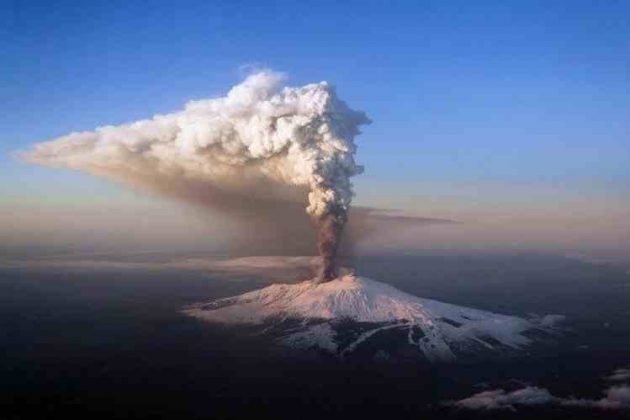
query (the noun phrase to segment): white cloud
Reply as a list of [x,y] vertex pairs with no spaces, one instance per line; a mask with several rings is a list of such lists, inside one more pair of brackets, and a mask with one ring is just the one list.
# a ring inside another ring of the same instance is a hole
[[547,389],[529,386],[509,393],[502,389],[492,390],[482,392],[461,400],[449,403],[447,404],[458,408],[462,408],[474,410],[515,410],[515,406],[522,405],[541,405],[555,402],[557,400]]
[[620,368],[616,370],[611,374],[611,375],[606,378],[607,380],[615,382],[626,381],[630,380],[630,369],[626,368]]
[[[447,402],[446,405],[461,409],[478,410],[507,410],[514,411],[520,406],[554,405],[565,407],[577,407],[609,410],[624,409],[630,409],[630,386],[626,384],[605,388],[604,397],[599,399],[577,398],[573,397],[565,398],[552,395],[549,390],[533,386],[529,386],[513,391],[508,391],[501,389],[490,390],[481,392],[460,400]],[[605,378],[614,381],[630,379],[630,369],[621,368],[614,371],[612,375]]]
[[625,409],[630,408],[630,386],[626,385],[617,386],[611,387],[605,390],[605,397],[596,400],[590,399],[576,399],[572,398],[568,399],[559,399],[559,404],[565,406],[607,409]]

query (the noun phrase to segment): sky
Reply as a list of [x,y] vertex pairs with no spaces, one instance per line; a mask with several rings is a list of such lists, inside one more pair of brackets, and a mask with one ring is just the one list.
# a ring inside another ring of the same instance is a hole
[[179,109],[189,100],[220,96],[258,67],[285,72],[292,86],[327,79],[350,106],[365,111],[373,121],[358,139],[358,161],[366,167],[365,173],[355,178],[358,205],[398,209],[421,216],[457,220],[458,225],[381,239],[383,247],[433,249],[544,249],[630,253],[630,3],[625,1],[348,1],[344,2],[168,1],[6,1],[0,1],[0,46],[3,61],[0,77],[0,235],[5,237],[3,250],[107,249],[124,247],[140,251],[157,244],[190,250],[203,245],[210,234],[218,244],[224,238],[214,229],[201,229],[189,209],[82,174],[33,166],[17,160],[13,154],[37,142],[103,125],[124,123]]

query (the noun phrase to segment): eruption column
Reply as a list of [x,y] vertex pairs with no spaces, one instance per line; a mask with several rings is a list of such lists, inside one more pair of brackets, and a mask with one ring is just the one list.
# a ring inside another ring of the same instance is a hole
[[[363,112],[353,110],[337,97],[335,89],[325,81],[294,88],[283,86],[284,75],[270,71],[261,71],[251,75],[230,90],[226,96],[189,102],[183,110],[123,125],[99,127],[92,131],[76,132],[35,146],[21,155],[27,161],[43,165],[74,169],[105,177],[148,191],[195,202],[199,198],[189,196],[203,190],[208,197],[206,204],[231,213],[245,204],[255,212],[257,207],[276,202],[303,198],[308,193],[307,212],[316,223],[318,230],[318,247],[323,263],[320,279],[324,281],[335,277],[337,250],[353,194],[350,178],[362,172],[362,168],[353,161],[356,148],[353,138],[360,133],[358,127],[370,121]],[[299,197],[286,197],[297,188],[301,192]],[[283,223],[281,215],[277,223]]]
[[321,270],[319,277],[319,281],[323,282],[331,280],[337,277],[337,253],[343,228],[347,220],[346,210],[338,208],[320,219],[318,222],[318,249],[322,262]]

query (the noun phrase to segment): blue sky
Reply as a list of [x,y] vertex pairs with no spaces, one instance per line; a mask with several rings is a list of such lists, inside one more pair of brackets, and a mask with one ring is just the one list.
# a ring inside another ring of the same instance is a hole
[[341,97],[355,108],[366,110],[374,122],[359,139],[359,160],[367,169],[357,180],[358,200],[405,202],[405,193],[428,194],[443,187],[500,186],[503,192],[522,185],[531,190],[559,189],[570,195],[592,194],[626,200],[630,193],[630,1],[348,1],[344,2],[202,1],[5,1],[0,2],[0,44],[3,62],[0,80],[0,192],[5,200],[17,197],[43,200],[43,193],[65,197],[90,193],[122,198],[127,194],[103,181],[77,174],[29,166],[15,161],[10,153],[49,138],[102,125],[122,123],[181,108],[187,100],[223,94],[253,66],[267,67],[288,73],[291,85],[326,79],[336,85]]

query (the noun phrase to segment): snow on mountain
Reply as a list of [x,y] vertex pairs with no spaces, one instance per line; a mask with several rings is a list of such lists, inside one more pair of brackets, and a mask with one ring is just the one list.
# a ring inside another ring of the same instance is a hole
[[417,297],[399,290],[387,284],[348,274],[323,284],[310,280],[295,284],[276,284],[237,296],[194,305],[185,309],[184,313],[208,322],[260,326],[263,331],[272,331],[284,345],[296,348],[317,348],[340,355],[349,355],[369,341],[386,331],[402,332],[406,343],[418,349],[430,360],[454,360],[460,352],[519,350],[533,343],[526,333],[533,331],[548,331],[554,328],[547,316],[537,321],[493,313]]

